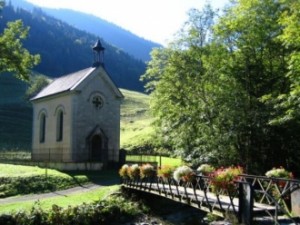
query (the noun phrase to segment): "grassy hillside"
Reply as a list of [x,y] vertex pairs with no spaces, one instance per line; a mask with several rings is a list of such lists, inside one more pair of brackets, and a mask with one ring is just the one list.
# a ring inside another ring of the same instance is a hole
[[125,98],[121,108],[121,148],[129,149],[136,148],[143,146],[151,141],[151,136],[154,131],[151,125],[151,123],[153,120],[149,112],[149,104],[150,98],[148,95],[137,92],[130,91],[122,89],[121,90]]
[[[31,103],[24,101],[24,94],[27,88],[27,84],[7,74],[1,74],[0,77],[0,150],[13,150],[18,149],[27,150],[31,150],[32,124],[32,112]],[[124,89],[120,89],[125,97],[121,107],[121,148],[131,149],[134,147],[142,145],[150,140],[153,131],[150,125],[152,120],[151,116],[149,114],[149,96],[138,92],[130,91]]]

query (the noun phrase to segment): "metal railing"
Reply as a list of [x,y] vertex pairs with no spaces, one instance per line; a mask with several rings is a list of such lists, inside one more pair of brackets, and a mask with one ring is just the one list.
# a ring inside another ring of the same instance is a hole
[[241,180],[250,183],[253,188],[254,192],[254,201],[258,204],[264,204],[269,206],[269,208],[266,208],[264,212],[269,216],[273,218],[274,221],[278,221],[279,216],[283,214],[290,218],[292,217],[292,213],[291,196],[294,191],[300,190],[300,181],[295,179],[275,178],[271,178],[263,176],[245,175],[241,175]]

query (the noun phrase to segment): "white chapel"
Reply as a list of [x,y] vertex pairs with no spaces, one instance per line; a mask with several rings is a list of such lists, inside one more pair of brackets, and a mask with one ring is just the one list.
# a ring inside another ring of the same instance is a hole
[[92,67],[88,68],[60,77],[52,82],[31,99],[33,106],[33,129],[32,152],[32,160],[37,162],[60,163],[60,169],[81,169],[83,164],[85,170],[87,165],[96,165],[101,168],[111,162],[118,162],[119,158],[120,138],[120,107],[123,97],[123,95],[113,82],[105,70],[103,62],[103,52],[104,50],[99,39],[93,48],[95,55],[95,61]]

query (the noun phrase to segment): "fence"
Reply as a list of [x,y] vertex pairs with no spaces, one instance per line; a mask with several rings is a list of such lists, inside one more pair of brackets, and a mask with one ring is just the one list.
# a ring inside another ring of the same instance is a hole
[[27,152],[23,151],[21,152],[14,151],[12,152],[8,151],[4,152],[0,152],[0,162],[7,163],[20,163],[25,162],[23,163],[34,162],[57,162],[61,163],[76,162],[104,162],[115,161],[116,156],[116,152],[111,150],[106,149],[102,149],[102,151],[97,153],[92,153],[87,149],[83,149],[79,152],[74,152],[69,148],[44,148],[42,149],[35,149],[31,152]]
[[0,162],[6,163],[15,162],[30,162],[31,160],[31,152],[25,152],[21,151],[23,152],[1,152],[0,155]]
[[126,157],[126,159],[124,163],[131,164],[133,163],[142,164],[148,163],[153,164],[160,167],[163,165],[175,166],[179,166],[182,164],[182,160],[180,159],[173,158],[163,155],[154,155],[136,154],[128,154],[127,152]]
[[160,166],[162,165],[162,156],[150,155],[136,155],[126,154],[126,163],[136,163],[141,164],[148,163]]

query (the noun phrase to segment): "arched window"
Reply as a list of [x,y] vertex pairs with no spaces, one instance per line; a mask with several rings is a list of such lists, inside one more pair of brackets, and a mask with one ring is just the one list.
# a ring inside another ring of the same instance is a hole
[[40,131],[39,135],[40,135],[39,137],[40,143],[44,143],[45,142],[46,130],[46,117],[45,113],[42,113],[40,117]]
[[64,117],[63,113],[64,114],[62,110],[59,110],[58,114],[57,112],[57,138],[56,136],[57,141],[62,141],[63,139],[63,126],[64,122],[63,121]]

